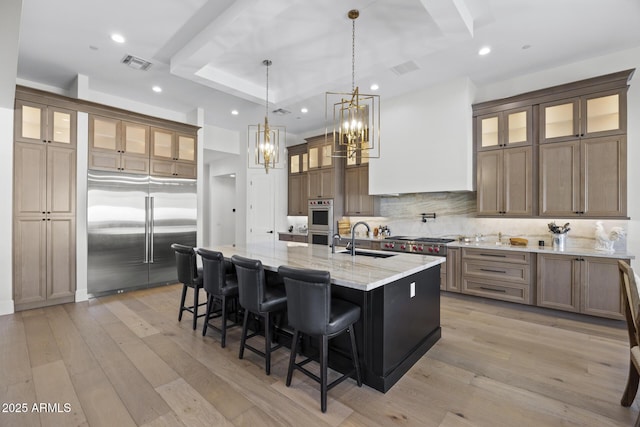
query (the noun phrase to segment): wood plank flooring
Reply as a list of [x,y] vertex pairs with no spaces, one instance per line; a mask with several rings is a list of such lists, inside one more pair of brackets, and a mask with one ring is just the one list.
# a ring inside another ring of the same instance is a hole
[[[202,318],[194,332],[187,312],[182,323],[176,320],[181,287],[174,285],[104,297],[85,302],[37,309],[0,317],[0,404],[0,426],[306,426],[431,426],[454,427],[487,426],[631,426],[639,411],[638,401],[629,408],[619,406],[629,364],[627,337],[624,323],[450,294],[442,295],[442,339],[385,395],[365,386],[358,388],[353,380],[344,382],[329,392],[328,413],[320,413],[318,386],[297,372],[289,389],[285,385],[288,349],[274,352],[271,377],[264,374],[264,360],[247,351],[244,360],[237,359],[240,329],[230,329],[225,350],[219,347],[219,334],[210,328],[207,337],[201,337]],[[16,404],[20,405],[27,412],[16,412]]]

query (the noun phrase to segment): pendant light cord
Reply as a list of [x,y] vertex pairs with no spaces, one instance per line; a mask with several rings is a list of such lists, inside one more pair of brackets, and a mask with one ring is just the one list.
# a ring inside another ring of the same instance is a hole
[[268,106],[269,82],[269,69],[270,61],[266,63],[266,93],[265,118],[268,118],[268,110],[269,110]]
[[355,19],[352,19],[352,92],[355,91]]

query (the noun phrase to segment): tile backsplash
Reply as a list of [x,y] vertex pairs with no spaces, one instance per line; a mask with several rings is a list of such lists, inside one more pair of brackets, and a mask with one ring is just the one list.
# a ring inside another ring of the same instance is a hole
[[[531,245],[537,245],[538,240],[544,240],[546,245],[551,245],[551,236],[547,224],[554,221],[558,224],[570,223],[570,230],[567,237],[567,246],[593,248],[595,243],[595,219],[537,218],[476,218],[476,192],[443,192],[441,193],[423,193],[405,194],[398,196],[380,196],[380,217],[367,218],[357,217],[350,218],[352,223],[359,220],[365,220],[373,227],[386,224],[391,230],[391,235],[402,235],[457,238],[461,236],[473,237],[477,235],[487,241],[497,241],[500,232],[505,242],[511,237],[522,237],[528,239]],[[602,220],[606,232],[615,226],[628,230],[628,220]],[[626,250],[626,238],[624,237],[614,243],[615,250]],[[422,213],[436,213],[436,218],[422,222]]]

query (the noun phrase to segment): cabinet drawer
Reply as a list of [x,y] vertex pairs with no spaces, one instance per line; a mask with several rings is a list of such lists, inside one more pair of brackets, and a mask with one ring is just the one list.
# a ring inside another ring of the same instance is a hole
[[462,285],[462,293],[513,302],[525,304],[532,304],[530,286],[528,285],[520,285],[508,282],[503,282],[492,280],[488,280],[464,277]]
[[463,274],[465,278],[469,276],[490,280],[497,280],[506,281],[519,284],[528,285],[531,283],[530,266],[527,264],[521,264],[505,262],[477,260],[473,260],[463,259]]
[[483,260],[494,260],[502,262],[528,264],[530,261],[530,253],[528,252],[511,251],[503,250],[480,249],[462,248],[462,255],[463,259],[468,258]]
[[307,241],[307,236],[303,235],[292,235],[291,237],[291,241],[295,242],[299,242],[306,243]]

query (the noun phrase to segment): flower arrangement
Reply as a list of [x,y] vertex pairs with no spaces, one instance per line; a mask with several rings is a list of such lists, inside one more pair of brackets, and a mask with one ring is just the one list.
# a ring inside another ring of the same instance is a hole
[[570,231],[569,225],[571,224],[567,223],[563,224],[565,225],[559,226],[554,223],[556,222],[552,222],[548,224],[548,227],[551,232],[555,234],[565,234],[569,231]]

